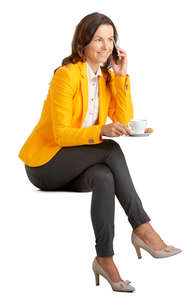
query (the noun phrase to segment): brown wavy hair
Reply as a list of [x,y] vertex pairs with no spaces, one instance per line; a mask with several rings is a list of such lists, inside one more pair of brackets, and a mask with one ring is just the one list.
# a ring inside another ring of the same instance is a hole
[[[115,26],[111,19],[105,15],[97,12],[95,12],[85,16],[79,23],[76,27],[73,38],[71,46],[72,46],[72,52],[69,56],[64,58],[62,61],[62,65],[54,70],[54,75],[56,71],[56,70],[60,68],[62,66],[71,63],[75,64],[79,61],[85,62],[86,58],[84,53],[84,49],[91,41],[96,31],[100,25],[104,24],[108,24],[112,25],[114,33],[114,37],[115,43],[118,39],[118,34]],[[106,85],[109,85],[111,79],[111,75],[108,71],[111,67],[110,56],[109,56],[106,62],[101,67],[103,71],[107,76],[106,77]]]

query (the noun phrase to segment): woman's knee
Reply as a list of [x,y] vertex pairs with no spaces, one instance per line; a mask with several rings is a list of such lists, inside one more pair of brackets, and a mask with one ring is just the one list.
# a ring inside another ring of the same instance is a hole
[[122,156],[124,156],[123,152],[120,146],[117,142],[113,140],[109,140],[109,144],[110,150],[109,148],[108,154],[106,158],[107,159],[114,155],[114,159],[120,160],[122,154]]
[[102,163],[97,163],[99,164],[95,164],[91,169],[90,167],[90,179],[91,179],[93,184],[96,183],[102,183],[110,185],[114,185],[114,178],[112,172],[109,167]]
[[113,146],[113,147],[118,145],[119,147],[119,145],[115,140],[111,139],[105,139],[104,142],[106,142],[111,145]]
[[115,140],[109,139],[107,139],[105,140],[108,146],[108,152],[110,153],[114,151],[122,151],[120,146],[119,143],[118,144]]

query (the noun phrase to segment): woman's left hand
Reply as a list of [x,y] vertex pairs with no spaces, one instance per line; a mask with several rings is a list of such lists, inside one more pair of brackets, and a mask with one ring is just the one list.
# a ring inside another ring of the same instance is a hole
[[127,63],[128,63],[127,59],[127,55],[126,51],[125,51],[118,46],[117,45],[117,50],[118,50],[120,54],[120,58],[117,61],[117,65],[116,62],[114,60],[112,55],[111,54],[110,59],[112,66],[112,68],[115,73],[116,76],[126,76],[127,70]]

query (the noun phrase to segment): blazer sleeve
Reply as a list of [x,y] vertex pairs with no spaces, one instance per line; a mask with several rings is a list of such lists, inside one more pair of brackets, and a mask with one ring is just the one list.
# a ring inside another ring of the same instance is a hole
[[130,79],[128,74],[125,76],[115,76],[114,72],[111,73],[112,78],[110,83],[111,89],[111,98],[109,106],[108,115],[113,122],[119,122],[126,126],[129,121],[133,119],[133,106],[131,98],[131,96]]
[[55,141],[58,145],[63,146],[74,146],[88,144],[94,144],[102,142],[102,138],[100,134],[102,125],[98,125],[90,126],[86,128],[75,128],[71,127],[72,109],[72,102],[75,92],[75,88],[76,84],[75,75],[68,67],[62,67],[57,69],[54,75],[50,84],[51,114],[53,132]]

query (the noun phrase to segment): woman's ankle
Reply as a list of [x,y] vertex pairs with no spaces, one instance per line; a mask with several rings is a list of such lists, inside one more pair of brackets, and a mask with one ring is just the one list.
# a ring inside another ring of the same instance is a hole
[[135,233],[136,234],[139,236],[143,236],[142,237],[148,232],[154,231],[150,223],[148,222],[145,223],[140,225],[133,230]]
[[107,263],[110,264],[108,263],[113,263],[113,256],[106,257],[102,257],[96,256],[96,259],[100,262]]

